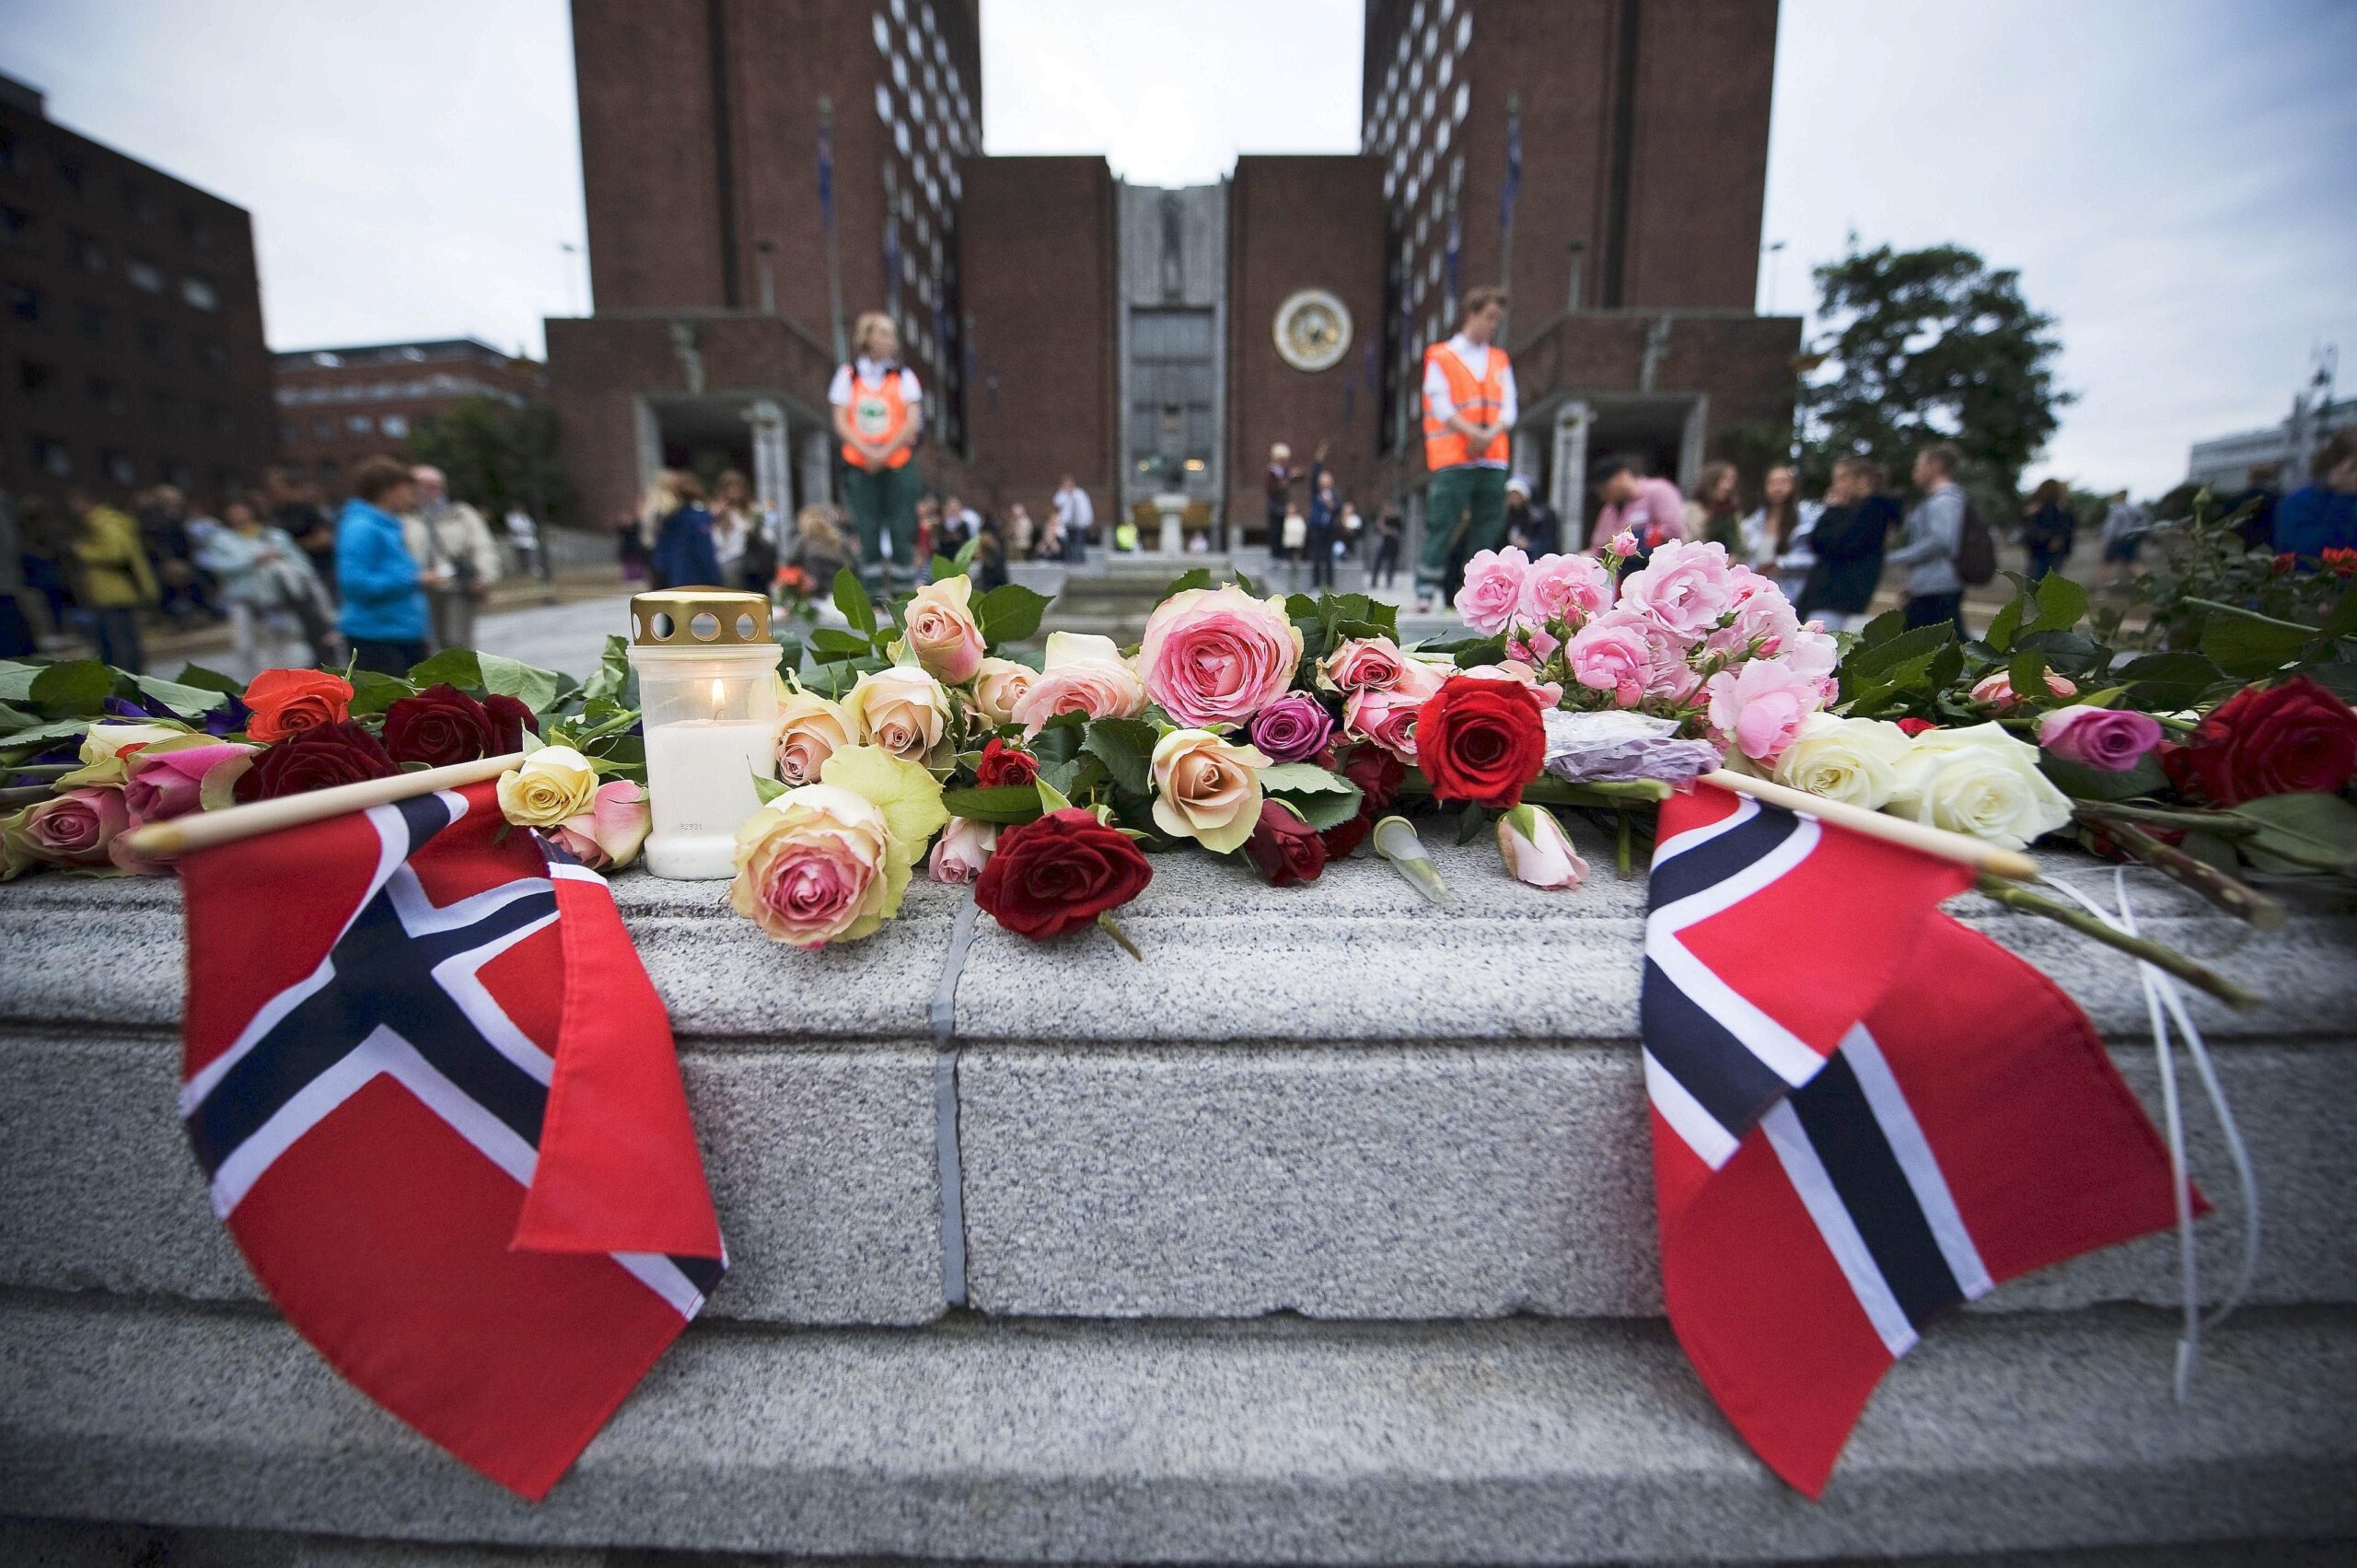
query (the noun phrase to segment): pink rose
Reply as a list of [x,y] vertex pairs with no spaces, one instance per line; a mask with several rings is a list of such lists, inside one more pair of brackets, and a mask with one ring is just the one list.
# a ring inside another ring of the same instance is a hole
[[2145,714],[2077,704],[2052,711],[2042,717],[2038,726],[2038,741],[2044,749],[2064,760],[2107,772],[2130,772],[2162,742],[2165,731],[2158,720]]
[[1427,700],[1437,693],[1443,684],[1457,673],[1453,660],[1447,657],[1410,655],[1404,658],[1400,678],[1391,689],[1401,693],[1414,696],[1420,701]]
[[1215,589],[1188,589],[1157,605],[1148,620],[1136,661],[1148,695],[1181,725],[1204,727],[1241,725],[1292,684],[1302,655],[1302,635],[1286,616],[1283,598],[1256,599],[1233,584]]
[[1542,710],[1560,706],[1564,688],[1560,683],[1541,680],[1537,670],[1532,665],[1513,658],[1500,663],[1480,666],[1462,670],[1459,674],[1468,679],[1504,680],[1522,685],[1538,696]]
[[546,832],[551,839],[590,870],[627,867],[636,857],[651,828],[651,814],[645,789],[632,781],[617,779],[602,784],[595,793],[589,811],[568,818]]
[[928,865],[928,876],[933,882],[961,886],[975,881],[995,849],[1001,830],[998,826],[953,816],[941,832],[932,851]]
[[909,648],[923,668],[946,684],[959,685],[974,677],[985,656],[984,641],[970,604],[974,579],[960,572],[917,588],[905,606],[903,625]]
[[1735,603],[1730,564],[1724,546],[1671,540],[1655,549],[1646,565],[1622,580],[1620,608],[1642,611],[1690,643],[1712,630]]
[[1406,674],[1407,659],[1392,638],[1377,637],[1347,639],[1317,664],[1317,680],[1322,689],[1345,693],[1364,690],[1389,690],[1400,684]]
[[772,939],[807,948],[865,936],[880,926],[900,895],[895,879],[905,885],[906,871],[896,858],[885,811],[849,789],[821,783],[788,790],[746,819],[737,830],[731,903],[736,912],[754,920]]
[[133,822],[142,824],[184,815],[203,808],[204,784],[215,769],[226,767],[236,771],[260,749],[230,741],[160,751],[143,749],[129,759],[123,798]]
[[1509,659],[1535,666],[1546,663],[1562,645],[1562,640],[1550,632],[1535,627],[1518,627],[1507,636],[1505,650]]
[[1027,737],[1035,736],[1049,720],[1066,712],[1079,712],[1090,718],[1136,717],[1144,714],[1148,703],[1147,690],[1130,663],[1121,656],[1109,636],[1054,632],[1046,641],[1042,670],[1013,703],[1012,720],[1023,726]]
[[1349,738],[1374,742],[1403,762],[1413,763],[1416,760],[1414,726],[1419,711],[1428,698],[1422,694],[1395,690],[1353,691],[1345,701],[1343,728]]
[[122,791],[113,788],[88,786],[72,789],[25,807],[0,827],[0,858],[9,877],[34,865],[73,867],[104,865],[110,862],[110,846],[130,823]]
[[1731,738],[1745,756],[1764,763],[1772,763],[1795,738],[1805,719],[1820,708],[1823,695],[1817,683],[1776,658],[1753,659],[1736,669],[1721,671],[1709,679],[1709,721],[1714,728]]
[[1609,554],[1625,560],[1635,555],[1640,548],[1638,540],[1633,531],[1624,528],[1613,536],[1607,545],[1607,550]]
[[1522,583],[1517,619],[1536,628],[1559,620],[1574,628],[1612,604],[1614,591],[1611,578],[1603,566],[1592,557],[1576,554],[1549,554],[1533,563]]
[[1566,649],[1567,665],[1574,681],[1586,688],[1610,692],[1616,704],[1625,709],[1636,706],[1645,696],[1651,656],[1648,640],[1637,616],[1613,612],[1592,620],[1571,639]]
[[1037,671],[1014,661],[997,657],[985,657],[979,666],[973,687],[975,705],[984,719],[994,727],[1013,722],[1015,707],[1037,679]]
[[[2009,670],[2000,669],[1985,677],[1971,689],[1969,695],[1972,702],[1992,704],[1999,713],[2008,712],[2021,705],[2023,700],[2015,691],[2011,682]],[[2062,698],[2073,697],[2079,691],[2074,681],[2049,670],[2044,673],[2044,683],[2054,697]]]
[[1502,552],[1483,549],[1466,563],[1464,583],[1454,598],[1455,609],[1469,626],[1484,636],[1503,632],[1512,621],[1520,604],[1524,583],[1531,566],[1527,555],[1520,548],[1510,546]]

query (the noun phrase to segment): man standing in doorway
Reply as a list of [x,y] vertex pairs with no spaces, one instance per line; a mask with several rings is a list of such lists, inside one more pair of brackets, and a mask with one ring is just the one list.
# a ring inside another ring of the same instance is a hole
[[861,314],[853,333],[854,359],[836,369],[828,394],[846,465],[845,498],[859,532],[862,571],[872,585],[887,591],[911,581],[917,555],[916,505],[923,483],[911,460],[923,423],[921,384],[914,373],[898,364],[898,331],[890,318],[878,310]]
[[1093,505],[1086,491],[1075,483],[1073,474],[1065,473],[1053,499],[1055,523],[1061,544],[1062,559],[1068,563],[1077,564],[1085,561],[1086,538],[1094,524]]
[[1425,352],[1422,384],[1425,460],[1430,478],[1426,526],[1416,586],[1428,609],[1442,609],[1457,587],[1452,563],[1502,545],[1504,536],[1504,503],[1511,431],[1519,414],[1515,385],[1505,350],[1492,343],[1507,307],[1504,290],[1483,285],[1467,294],[1460,331],[1446,343],[1430,345]]

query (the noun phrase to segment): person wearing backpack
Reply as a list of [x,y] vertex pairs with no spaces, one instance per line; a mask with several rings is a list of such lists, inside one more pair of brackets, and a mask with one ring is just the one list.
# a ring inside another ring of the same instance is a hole
[[1886,555],[1887,563],[1906,567],[1905,625],[1910,629],[1949,621],[1965,636],[1961,610],[1964,578],[1959,572],[1959,557],[1966,546],[1968,503],[1955,477],[1961,464],[1961,452],[1951,443],[1938,442],[1921,449],[1913,461],[1912,479],[1924,496],[1905,517],[1901,542]]

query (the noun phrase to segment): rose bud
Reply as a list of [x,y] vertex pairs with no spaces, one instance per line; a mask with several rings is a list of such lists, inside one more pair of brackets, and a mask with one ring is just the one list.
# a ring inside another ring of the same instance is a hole
[[1264,799],[1257,826],[1243,848],[1270,885],[1282,887],[1314,880],[1321,874],[1329,854],[1318,832],[1310,827],[1298,810],[1281,799]]
[[1497,822],[1497,841],[1506,870],[1517,879],[1532,887],[1549,890],[1569,890],[1578,888],[1588,875],[1589,866],[1572,843],[1562,826],[1550,811],[1525,803],[1502,813]]

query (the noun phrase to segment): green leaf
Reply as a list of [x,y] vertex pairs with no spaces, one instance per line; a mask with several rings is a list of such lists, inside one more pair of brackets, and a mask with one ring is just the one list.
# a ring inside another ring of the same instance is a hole
[[30,682],[29,695],[44,714],[52,717],[71,717],[99,714],[115,688],[115,672],[98,660],[86,658],[53,664],[41,670]]
[[1147,793],[1151,788],[1151,756],[1158,737],[1153,726],[1141,720],[1109,718],[1097,720],[1088,726],[1083,743],[1084,749],[1102,761],[1109,777],[1118,787],[1135,793]]
[[1989,647],[2001,654],[2009,651],[2021,624],[2026,608],[2030,601],[2020,597],[2007,602],[1993,618],[1982,639]]
[[2193,830],[2185,834],[2178,846],[2186,854],[2230,877],[2237,876],[2239,868],[2234,840],[2219,833]]
[[2357,875],[2357,806],[2337,796],[2315,793],[2276,795],[2247,802],[2235,809],[2235,815],[2262,826],[2247,842],[2248,846],[2307,867],[2339,872],[2345,876]]
[[1355,792],[1358,788],[1346,778],[1313,764],[1296,762],[1273,765],[1260,771],[1260,777],[1264,792],[1295,794]]
[[789,786],[772,776],[749,769],[757,796],[763,805],[770,803],[786,792]]
[[2209,689],[2222,683],[2227,679],[2212,659],[2192,650],[2179,650],[2143,656],[2117,669],[2113,677],[2124,684],[2118,705],[2144,711],[2175,709],[2194,705]]
[[1042,814],[1040,792],[1032,784],[944,791],[941,803],[954,816],[987,823],[1010,824],[1032,821]]
[[1484,809],[1479,803],[1469,803],[1458,819],[1456,842],[1460,846],[1469,843],[1480,834],[1486,823]]
[[1265,597],[1252,580],[1244,573],[1237,571],[1233,574],[1235,581],[1247,596],[1256,598],[1260,598]]
[[1910,630],[1875,643],[1862,643],[1844,663],[1843,673],[1846,679],[1852,672],[1861,677],[1885,676],[1914,659],[1928,657],[1955,638],[1953,624],[1943,622]]
[[477,655],[482,684],[487,692],[517,698],[537,714],[546,710],[557,698],[565,682],[558,673],[539,668],[494,653]]
[[973,607],[986,646],[994,649],[1001,644],[1023,641],[1036,634],[1051,598],[1020,584],[1007,584],[981,595]]
[[1045,766],[1068,762],[1080,754],[1086,719],[1085,714],[1074,712],[1058,714],[1047,721],[1028,743],[1029,748]]
[[853,569],[847,565],[839,569],[832,588],[832,602],[853,630],[872,635],[877,626],[874,605]]
[[145,695],[165,705],[180,717],[192,718],[226,704],[229,694],[216,690],[186,685],[158,677],[141,675],[134,678],[138,689]]
[[2211,610],[2203,619],[2199,649],[2229,675],[2247,680],[2272,674],[2299,658],[2315,633],[2261,617]]
[[818,627],[809,633],[809,642],[813,649],[822,655],[855,657],[870,655],[874,651],[870,637],[831,627]]
[[471,650],[451,647],[436,654],[410,668],[408,679],[413,687],[420,690],[433,685],[446,683],[466,690],[483,691],[482,672],[478,656]]
[[2089,596],[2083,586],[2059,573],[2050,573],[2040,581],[2036,590],[2038,613],[2028,629],[2034,632],[2066,632],[2076,626],[2086,611]]
[[0,701],[19,705],[29,703],[31,684],[46,667],[14,661],[0,663]]
[[242,695],[244,688],[242,683],[218,671],[191,662],[184,665],[175,679],[178,684],[233,695]]
[[2044,692],[2047,660],[2043,651],[2034,646],[2026,646],[2014,653],[2008,666],[2008,678],[2013,691],[2019,698],[2026,700],[2038,697]]
[[1903,610],[1894,609],[1872,619],[1859,633],[1861,646],[1875,647],[1899,636],[1907,630]]
[[1188,571],[1166,586],[1156,601],[1157,605],[1181,592],[1201,589],[1208,589],[1211,586],[1211,576],[1207,568],[1197,567]]
[[1074,803],[1043,774],[1034,781],[1041,815],[1071,807]]
[[605,641],[598,668],[582,690],[585,703],[602,699],[619,702],[622,700],[632,672],[628,661],[628,642],[622,635],[610,634]]
[[2075,798],[2104,802],[2116,802],[2160,795],[2167,788],[2165,776],[2156,757],[2149,753],[2128,772],[2112,772],[2090,767],[2042,750],[2038,760],[2041,771],[2062,793]]

